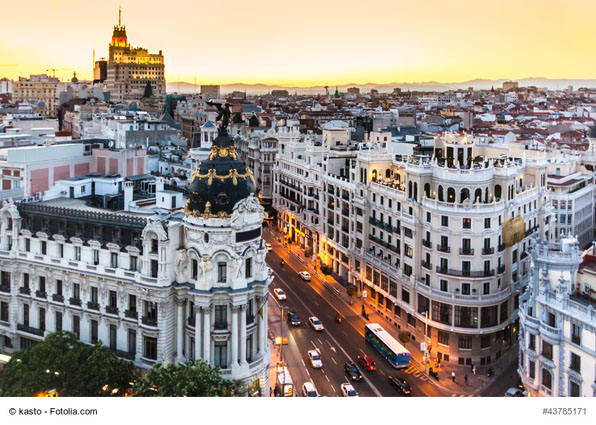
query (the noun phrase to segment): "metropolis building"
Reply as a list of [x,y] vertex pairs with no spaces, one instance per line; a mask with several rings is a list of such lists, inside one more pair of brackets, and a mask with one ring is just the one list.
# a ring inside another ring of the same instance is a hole
[[[193,173],[185,209],[148,216],[122,211],[111,212],[87,206],[83,200],[66,199],[40,202],[20,203],[5,202],[0,210],[0,348],[7,352],[28,347],[43,339],[47,333],[61,330],[72,331],[85,343],[93,344],[100,341],[118,356],[134,361],[139,368],[146,369],[159,362],[203,359],[220,368],[223,377],[245,381],[252,395],[269,388],[268,370],[271,354],[268,342],[267,313],[268,286],[272,279],[272,273],[265,263],[266,250],[261,234],[264,211],[255,195],[253,175],[237,157],[234,144],[224,129],[213,142],[210,155]],[[125,190],[131,188],[133,182],[126,182]]]
[[[552,207],[547,194],[547,162],[500,155],[483,146],[476,146],[474,137],[449,133],[436,137],[433,157],[397,155],[393,150],[390,133],[370,132],[366,148],[358,147],[350,141],[349,128],[330,121],[324,129],[321,143],[302,142],[300,150],[280,151],[275,172],[275,190],[279,197],[273,204],[279,209],[278,224],[290,238],[308,247],[314,244],[313,251],[322,264],[329,265],[337,281],[356,285],[381,314],[394,323],[396,333],[407,332],[413,341],[424,342],[425,328],[432,345],[431,353],[434,358],[460,364],[489,365],[502,356],[517,340],[519,293],[528,281],[530,267],[528,251],[530,236],[536,234],[541,239],[550,239]],[[310,214],[321,210],[320,222]],[[320,194],[314,200],[310,194]]]

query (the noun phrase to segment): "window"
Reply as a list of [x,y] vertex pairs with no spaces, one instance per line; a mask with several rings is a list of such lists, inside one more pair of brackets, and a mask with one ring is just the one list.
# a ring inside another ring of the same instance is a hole
[[432,301],[432,320],[441,323],[450,325],[452,324],[451,313],[451,305],[443,303],[436,301]]
[[78,316],[73,316],[73,333],[78,337],[76,338],[80,339],[80,317]]
[[529,333],[528,336],[528,349],[533,350],[531,351],[536,351],[536,335],[534,334]]
[[246,361],[250,363],[251,361],[252,363],[253,349],[253,334],[252,334],[250,335],[249,335],[246,341]]
[[28,304],[24,304],[23,307],[23,322],[24,326],[29,326],[29,310],[30,308]]
[[61,296],[63,295],[63,284],[62,280],[56,280],[56,295]]
[[113,253],[115,252],[111,253],[111,267],[113,268],[117,268],[118,266],[118,253]]
[[468,307],[455,305],[455,326],[465,328],[478,328],[478,307]]
[[404,264],[403,271],[404,275],[409,276],[411,276],[412,272],[412,267],[410,265],[406,264]]
[[448,227],[449,223],[449,217],[447,216],[441,216],[441,226],[446,227]]
[[440,331],[439,329],[438,334],[438,343],[444,345],[449,345],[449,334],[448,332]]
[[39,279],[39,284],[38,282],[39,290],[40,292],[45,293],[46,291],[46,280],[44,276],[40,276]]
[[431,223],[431,214],[432,213],[428,212],[426,214],[426,221],[427,223]]
[[412,246],[408,245],[409,244],[404,244],[404,248],[405,254],[407,257],[412,258],[413,254],[413,251]]
[[92,320],[90,321],[91,333],[91,343],[94,344],[98,342],[98,323],[96,320]]
[[461,285],[461,289],[462,295],[470,295],[470,291],[471,287],[470,283],[462,283]]
[[547,389],[552,390],[552,376],[550,372],[546,369],[542,369],[542,385],[547,388]]
[[29,275],[28,273],[24,273],[23,276],[23,288],[29,288]]
[[80,284],[76,283],[73,283],[73,293],[72,298],[76,300],[80,300]]
[[489,348],[491,345],[491,336],[490,334],[488,335],[481,335],[481,349],[484,348]]
[[227,266],[226,262],[218,262],[218,282],[223,283],[225,283],[226,282],[226,278]]
[[528,372],[529,376],[531,379],[535,379],[535,374],[536,366],[535,362],[530,360],[528,363]]
[[543,340],[542,343],[542,350],[541,355],[546,358],[550,360],[554,359],[553,358],[553,348],[551,344]]
[[30,238],[25,238],[25,250],[26,252],[30,252]]
[[490,294],[490,282],[484,282],[483,285],[483,294],[485,295]]
[[409,304],[410,302],[410,296],[409,292],[404,289],[402,289],[402,299],[404,303]]
[[460,349],[464,349],[468,350],[472,348],[472,337],[470,336],[460,336],[458,340],[458,348]]
[[497,325],[497,319],[498,307],[496,304],[495,306],[485,307],[481,307],[481,327],[484,328],[492,327]]
[[245,261],[245,277],[248,278],[252,277],[252,258],[247,258]]
[[80,261],[81,257],[81,247],[77,246],[75,248],[75,253],[74,258],[76,261]]
[[572,352],[571,353],[570,364],[569,368],[572,370],[576,372],[581,373],[581,357],[576,354]]
[[462,223],[462,228],[465,229],[471,229],[471,219],[469,218],[463,218]]
[[223,305],[216,305],[215,308],[215,319],[214,328],[217,329],[227,329],[227,306]]
[[152,321],[157,321],[157,303],[149,301],[144,301],[144,317],[149,320]]
[[581,331],[582,331],[581,327],[575,324],[572,324],[572,332],[571,339],[572,343],[576,344],[577,345],[581,345]]
[[6,302],[0,302],[0,321],[7,322],[8,322],[9,318],[9,304]]
[[47,242],[45,241],[41,241],[41,253],[42,255],[46,255],[47,253]]
[[99,250],[95,249],[93,251],[93,263],[94,265],[98,265],[99,263]]
[[128,329],[128,353],[134,355],[136,354],[136,340],[137,338],[136,331],[132,329]]
[[485,218],[484,221],[484,228],[486,229],[490,229],[491,227],[491,218]]
[[39,328],[41,331],[45,331],[46,325],[46,312],[45,308],[39,308],[39,320],[38,325],[39,323]]
[[114,351],[117,350],[117,330],[116,325],[110,323],[109,328],[109,348]]
[[137,265],[138,263],[138,257],[134,255],[131,255],[130,258],[130,270],[133,271],[137,271],[138,267]]
[[137,303],[136,296],[134,295],[130,295],[129,293],[128,300],[128,310],[131,312],[136,312],[137,310]]
[[91,287],[91,302],[94,303],[98,303],[98,288],[96,287]]
[[109,307],[113,308],[117,308],[117,292],[112,290],[110,290],[109,293]]
[[227,342],[218,341],[214,343],[214,359],[213,359],[215,367],[219,367],[223,369],[227,369]]
[[500,318],[499,323],[502,323],[506,321],[508,317],[508,302],[506,299],[500,306]]
[[55,331],[58,332],[62,331],[63,327],[63,316],[61,312],[57,311],[55,313]]
[[443,292],[448,292],[448,281],[446,280],[440,280],[440,290]]
[[144,351],[143,356],[148,359],[153,360],[157,360],[157,339],[153,337],[144,336]]

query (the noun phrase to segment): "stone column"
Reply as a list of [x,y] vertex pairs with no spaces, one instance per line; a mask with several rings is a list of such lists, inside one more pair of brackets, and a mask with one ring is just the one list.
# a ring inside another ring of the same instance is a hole
[[203,307],[203,359],[209,363],[211,362],[210,356],[211,328],[211,306],[207,307]]
[[240,313],[241,317],[240,332],[240,364],[243,365],[247,363],[246,360],[246,325],[247,327],[246,318],[246,304],[241,306]]
[[177,334],[176,338],[177,348],[177,360],[181,363],[184,359],[183,353],[184,323],[184,308],[185,300],[181,299],[176,299],[177,313]]
[[195,306],[193,314],[195,315],[195,331],[194,342],[195,346],[194,353],[194,359],[197,360],[201,358],[201,337],[200,332],[201,318],[201,314],[200,308]]
[[259,324],[258,322],[259,332],[258,350],[261,355],[265,352],[267,334],[266,329],[267,331],[267,296],[261,298],[262,300],[262,313],[258,316]]
[[232,306],[232,315],[231,338],[231,349],[232,353],[231,358],[231,367],[236,367],[238,364],[238,314],[239,306]]

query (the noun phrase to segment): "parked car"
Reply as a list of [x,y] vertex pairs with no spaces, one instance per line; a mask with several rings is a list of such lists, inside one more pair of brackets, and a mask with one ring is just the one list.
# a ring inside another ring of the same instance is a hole
[[410,395],[412,391],[412,388],[406,380],[402,378],[389,376],[391,377],[388,378],[398,391],[399,392],[404,395]]
[[344,369],[347,375],[353,380],[358,381],[362,379],[362,376],[360,372],[354,363],[355,362],[346,362],[344,365]]
[[516,387],[512,387],[508,389],[504,395],[506,397],[524,397],[528,396],[529,392]]
[[317,391],[312,382],[308,381],[303,384],[302,390],[304,398],[305,397],[319,397],[319,393]]
[[299,326],[301,323],[296,313],[292,312],[289,312],[287,316],[287,319],[291,326]]
[[309,323],[312,328],[316,331],[322,331],[325,329],[324,328],[322,324],[318,318],[314,316],[308,318]]
[[272,245],[268,243],[265,243],[265,248],[266,246],[267,251],[272,251]]
[[306,271],[302,271],[298,273],[301,278],[305,281],[310,281],[311,279],[311,274]]
[[274,293],[277,299],[281,301],[287,299],[285,292],[280,288],[275,288],[274,291]]
[[320,358],[320,353],[315,350],[309,350],[308,353],[307,352],[312,367],[315,368],[322,368],[323,366],[322,360]]
[[347,383],[343,383],[342,385],[341,383],[341,391],[343,396],[346,397],[358,397],[358,394],[352,385]]
[[376,362],[372,360],[369,356],[365,355],[363,356],[358,356],[358,361],[359,363],[365,370],[370,371],[375,371],[376,369]]

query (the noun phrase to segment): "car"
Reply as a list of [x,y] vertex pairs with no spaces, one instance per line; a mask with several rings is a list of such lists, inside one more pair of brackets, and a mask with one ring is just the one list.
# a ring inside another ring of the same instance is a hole
[[363,356],[358,356],[358,361],[359,363],[365,370],[370,371],[375,371],[376,369],[376,362],[372,360],[369,356],[365,355]]
[[322,360],[320,359],[320,355],[318,351],[314,350],[309,350],[307,353],[312,367],[315,368],[322,368],[323,366]]
[[301,278],[305,281],[310,281],[311,279],[311,274],[306,271],[301,271],[298,273]]
[[300,326],[301,323],[296,313],[292,312],[289,312],[287,316],[287,319],[291,326]]
[[312,328],[316,331],[322,331],[325,329],[324,328],[322,324],[318,318],[314,316],[308,318],[309,323]]
[[319,393],[317,391],[312,382],[308,381],[303,384],[302,390],[304,398],[305,397],[319,397]]
[[401,394],[406,395],[410,395],[412,391],[412,388],[406,380],[402,378],[391,376],[389,378],[390,381],[393,385]]
[[265,248],[266,246],[267,251],[272,251],[272,245],[269,243],[265,243]]
[[358,394],[352,385],[348,383],[342,383],[340,387],[341,387],[341,391],[343,396],[346,397],[356,397],[360,396]]
[[344,365],[344,369],[346,373],[352,380],[356,381],[360,381],[362,378],[362,376],[360,372],[354,363],[355,362],[349,361],[351,362],[346,362]]
[[504,395],[506,397],[524,397],[528,396],[529,392],[516,387],[512,387],[508,389]]
[[285,292],[280,288],[275,288],[274,291],[274,293],[277,299],[281,301],[287,299]]

